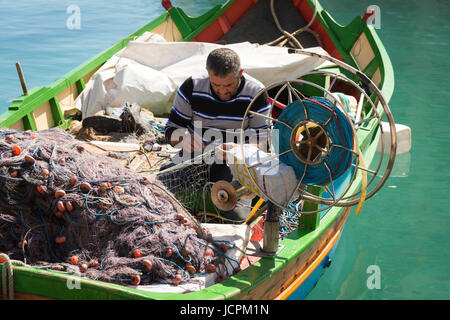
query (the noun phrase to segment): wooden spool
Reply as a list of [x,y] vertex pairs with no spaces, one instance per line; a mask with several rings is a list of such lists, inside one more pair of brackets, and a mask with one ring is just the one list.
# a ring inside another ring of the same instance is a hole
[[213,184],[211,191],[211,197],[212,201],[217,208],[221,210],[226,211],[232,210],[235,206],[237,201],[237,196],[236,191],[232,185],[225,181],[221,180]]
[[229,182],[222,180],[215,182],[211,190],[211,197],[212,201],[217,208],[223,211],[230,211],[236,206],[237,200],[241,198],[250,200],[257,195],[249,191],[247,187],[243,186],[236,182],[229,183]]

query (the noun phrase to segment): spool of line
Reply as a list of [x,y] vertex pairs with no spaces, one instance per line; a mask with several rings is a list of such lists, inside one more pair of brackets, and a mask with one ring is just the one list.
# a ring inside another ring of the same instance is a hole
[[[301,179],[303,175],[305,166],[307,165],[306,172],[301,182],[306,185],[324,185],[329,183],[344,173],[351,166],[352,158],[353,142],[353,136],[352,125],[339,108],[335,106],[328,100],[321,97],[312,97],[309,99],[305,99],[301,101],[295,101],[287,106],[281,113],[278,119],[295,129],[299,123],[304,122],[309,129],[318,128],[325,130],[330,146],[328,151],[317,156],[313,164],[300,160],[297,153],[293,152],[288,152],[280,156],[280,161],[292,167],[296,174],[297,179]],[[295,147],[291,136],[293,130],[276,121],[273,128],[278,130],[279,140],[279,154]],[[300,127],[295,133],[295,140],[299,140],[299,134],[303,127]],[[331,145],[331,144],[343,146],[349,150]]]

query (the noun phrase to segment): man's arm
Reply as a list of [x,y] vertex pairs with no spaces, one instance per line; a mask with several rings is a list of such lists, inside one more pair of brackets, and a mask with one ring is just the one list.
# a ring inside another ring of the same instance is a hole
[[190,102],[190,98],[192,94],[193,86],[192,78],[188,78],[180,87],[177,91],[169,118],[166,124],[164,133],[167,141],[173,146],[179,143],[182,139],[179,134],[174,136],[175,139],[172,138],[173,132],[178,129],[186,129],[192,125],[192,108]]
[[[268,129],[267,122],[268,124],[268,119],[261,116],[255,115],[249,115],[249,128],[251,132],[249,140],[249,143],[256,145],[260,149],[265,149],[265,144],[267,139]],[[267,100],[267,94],[261,94],[252,106],[251,110],[265,116],[270,116],[270,104]]]
[[192,108],[190,101],[193,89],[193,83],[192,78],[188,78],[180,87],[177,91],[169,118],[166,124],[165,131],[165,137],[169,144],[174,147],[180,147],[191,154],[195,150],[202,150],[204,146],[201,140],[193,135],[189,129],[192,129]]

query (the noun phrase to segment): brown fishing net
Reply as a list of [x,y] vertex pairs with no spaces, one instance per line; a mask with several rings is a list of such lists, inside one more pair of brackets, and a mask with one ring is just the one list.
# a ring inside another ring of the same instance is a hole
[[78,141],[62,130],[54,129],[36,132],[25,132],[0,128],[0,251],[9,255],[11,259],[21,260],[34,267],[47,268],[64,271],[71,266],[77,266],[82,276],[99,280],[124,284],[181,283],[192,280],[193,275],[214,271],[215,257],[210,235],[189,214],[159,181],[141,176],[125,167],[117,160],[106,156],[92,155]]

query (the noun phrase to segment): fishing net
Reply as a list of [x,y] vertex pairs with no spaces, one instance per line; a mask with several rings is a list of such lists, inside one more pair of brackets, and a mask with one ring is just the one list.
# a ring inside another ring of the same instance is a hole
[[175,195],[175,196],[193,215],[200,211],[212,210],[213,205],[208,192],[205,187],[209,185],[211,180],[211,165],[215,160],[214,149],[176,164],[176,161],[170,163],[170,165],[160,171],[156,176],[159,181],[171,192]]
[[0,128],[0,250],[11,257],[38,268],[49,268],[64,271],[70,267],[77,266],[81,274],[87,278],[123,284],[178,283],[194,281],[191,276],[215,271],[216,256],[209,232],[194,219],[160,181],[151,177],[144,177],[126,168],[117,159],[88,153],[81,144],[70,135],[58,128],[36,132],[25,132]]

